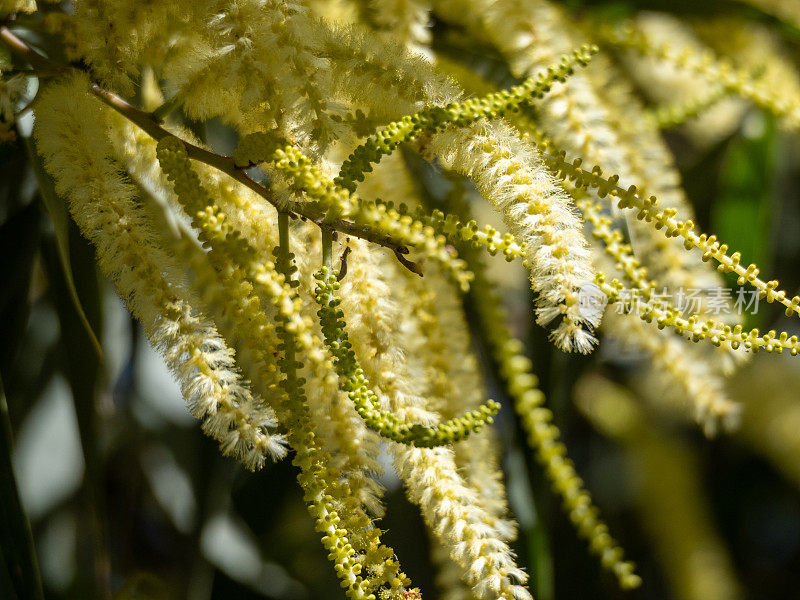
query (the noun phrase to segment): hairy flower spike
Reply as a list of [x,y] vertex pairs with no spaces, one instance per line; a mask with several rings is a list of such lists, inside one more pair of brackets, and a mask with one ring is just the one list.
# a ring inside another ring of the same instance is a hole
[[[108,125],[108,111],[86,93],[84,77],[75,77],[46,91],[41,99],[36,134],[47,167],[54,175],[57,190],[69,199],[74,216],[82,230],[98,246],[101,267],[117,284],[121,296],[127,299],[129,307],[142,322],[148,339],[163,355],[180,382],[184,396],[193,414],[204,421],[204,431],[219,441],[225,454],[235,455],[251,469],[261,468],[266,458],[280,458],[286,453],[284,436],[269,434],[276,425],[274,412],[250,392],[234,362],[234,355],[205,315],[198,313],[187,298],[187,291],[181,287],[178,266],[156,243],[150,220],[136,202],[134,189],[130,182],[119,177],[119,166],[106,158],[111,152],[103,128]],[[69,123],[80,123],[85,130],[95,131],[94,145],[79,144]],[[107,201],[98,203],[95,198],[98,194]]]
[[[289,178],[295,188],[304,192],[320,206],[319,223],[330,224],[346,218],[374,233],[374,240],[385,245],[390,245],[387,240],[397,240],[403,244],[407,244],[448,267],[454,278],[463,289],[468,289],[471,275],[465,268],[465,263],[446,247],[446,237],[437,234],[433,228],[400,213],[393,207],[377,201],[364,201],[357,196],[338,186],[328,178],[316,167],[294,146],[283,146],[280,140],[268,134],[252,134],[242,139],[234,154],[235,164],[240,167],[267,162],[273,163],[275,168]],[[407,249],[403,247],[393,247],[400,260]]]
[[453,443],[481,430],[484,425],[492,423],[492,417],[500,410],[500,405],[491,400],[477,409],[433,427],[418,424],[408,425],[395,415],[379,409],[377,396],[372,391],[363,370],[359,365],[345,329],[342,311],[337,308],[341,301],[333,296],[334,290],[339,289],[338,272],[324,267],[314,276],[318,281],[315,298],[320,307],[319,314],[325,341],[333,355],[341,386],[349,395],[367,426],[384,437],[400,443],[429,448]]
[[[250,280],[242,283],[251,289],[253,284],[267,296],[277,310],[279,323],[274,332],[279,340],[277,365],[283,375],[279,384],[284,392],[279,407],[289,432],[289,442],[299,451],[294,461],[301,469],[299,480],[308,495],[310,512],[317,519],[319,531],[326,533],[322,540],[349,596],[354,599],[375,599],[369,591],[376,585],[360,575],[360,565],[367,557],[360,557],[348,537],[352,532],[332,526],[341,518],[336,515],[334,490],[328,488],[338,478],[324,467],[325,459],[314,437],[306,407],[305,380],[297,375],[302,363],[297,360],[298,341],[305,350],[311,343],[307,335],[307,324],[299,314],[300,302],[292,290],[297,282],[293,280],[294,268],[288,246],[288,218],[285,213],[279,214],[280,246],[275,250],[278,278],[271,264],[259,263],[249,245],[225,224],[224,216],[211,204],[204,209],[198,208],[209,199],[189,161],[183,143],[173,136],[160,140],[157,151],[161,164],[175,185],[176,192],[190,212],[195,211],[194,222],[201,231],[201,237],[211,248],[210,255],[217,253],[216,261],[235,260],[249,268]],[[350,506],[347,521],[361,521],[358,530],[370,523],[358,507]],[[377,537],[373,537],[368,548],[369,552],[386,554]],[[233,310],[240,313],[257,304],[257,300],[252,297]],[[268,368],[272,363],[261,349],[256,351]],[[250,322],[259,322],[258,316],[254,315]],[[241,319],[234,326],[243,327]]]
[[764,85],[760,78],[745,70],[737,68],[728,60],[715,56],[710,50],[700,55],[689,52],[677,52],[668,44],[655,44],[632,24],[624,24],[615,28],[598,28],[604,41],[622,48],[636,51],[643,55],[667,61],[679,68],[688,70],[706,78],[711,82],[721,83],[728,92],[738,94],[779,117],[793,130],[800,128],[800,95],[783,95],[780,89]]
[[[532,369],[532,362],[524,355],[522,342],[514,337],[507,326],[507,316],[495,285],[488,279],[481,255],[464,251],[476,276],[476,284],[471,291],[471,305],[477,313],[492,356],[514,402],[515,412],[519,416],[529,444],[542,465],[554,491],[562,497],[564,506],[580,535],[589,542],[592,552],[601,558],[603,566],[614,573],[624,589],[637,588],[642,581],[633,571],[635,566],[622,558],[623,552],[608,532],[608,527],[598,517],[598,510],[593,504],[590,495],[567,455],[567,449],[560,440],[560,431],[553,421],[553,413],[544,406],[545,396],[538,388],[538,380]],[[448,208],[461,214],[470,211],[463,198],[463,184],[457,181],[448,197]]]
[[372,171],[371,164],[378,163],[382,157],[391,154],[402,143],[411,141],[426,133],[436,133],[448,126],[465,127],[485,118],[492,119],[501,117],[508,112],[517,112],[521,106],[545,95],[556,82],[563,81],[571,74],[576,66],[586,66],[598,49],[593,46],[585,46],[573,52],[572,56],[563,56],[560,64],[545,71],[508,90],[490,94],[482,98],[470,99],[460,103],[452,103],[443,107],[434,107],[404,118],[400,121],[391,123],[371,136],[360,146],[356,148],[341,168],[340,173],[334,182],[354,193],[357,181],[363,181],[364,173]]
[[[347,316],[350,337],[359,360],[382,404],[407,422],[434,423],[445,419],[441,416],[473,407],[474,390],[465,390],[462,395],[448,397],[446,403],[436,397],[432,403],[427,378],[415,375],[423,365],[417,364],[417,355],[427,351],[428,344],[442,341],[428,338],[421,311],[410,312],[406,306],[412,303],[403,282],[413,278],[415,288],[421,287],[429,278],[414,278],[384,253],[370,252],[361,242],[354,244],[347,275],[341,282],[341,309]],[[460,448],[476,443],[488,433],[484,431],[452,447],[416,448],[408,445],[391,443],[389,447],[406,488],[409,499],[418,504],[433,535],[447,547],[449,557],[457,564],[462,575],[475,589],[476,596],[488,600],[498,598],[529,598],[524,586],[525,574],[516,567],[514,556],[508,545],[508,528],[484,502],[484,489],[472,475],[474,471],[456,459]]]
[[515,237],[524,241],[526,258],[525,265],[530,271],[531,288],[537,293],[537,322],[543,326],[561,316],[561,321],[551,335],[559,347],[566,351],[590,352],[596,341],[591,332],[600,322],[603,307],[586,299],[594,299],[593,269],[587,244],[580,231],[580,224],[565,195],[542,166],[541,160],[533,149],[506,127],[500,124],[487,123],[464,130],[450,129],[434,137],[432,146],[447,166],[468,176],[475,181],[479,189],[503,216]]
[[[507,324],[500,291],[488,276],[484,253],[521,260],[528,273],[536,318],[561,350],[589,353],[602,319],[608,341],[633,351],[598,356],[653,406],[641,406],[603,383],[577,388],[580,403],[595,424],[648,464],[645,492],[663,516],[682,523],[664,489],[661,466],[675,481],[701,545],[681,544],[682,531],[659,519],[653,535],[678,595],[733,599],[738,587],[711,531],[703,531],[690,462],[645,419],[646,409],[663,418],[692,414],[708,434],[735,427],[741,415],[724,384],[738,358],[760,351],[798,355],[800,340],[789,332],[746,330],[734,313],[720,273],[754,287],[753,299],[780,303],[788,316],[800,314],[800,296],[791,297],[715,236],[700,233],[661,128],[679,125],[698,152],[752,123],[741,119],[749,102],[778,116],[793,134],[800,130],[800,78],[773,20],[736,14],[693,21],[633,9],[630,24],[590,26],[570,4],[544,0],[203,0],[186,3],[86,0],[75,3],[22,0],[0,0],[0,141],[27,145],[25,121],[33,114],[35,145],[46,171],[38,183],[50,210],[62,198],[81,231],[97,248],[98,261],[181,386],[189,410],[223,451],[253,470],[290,453],[304,501],[345,596],[353,600],[419,600],[422,594],[403,572],[394,550],[381,541],[383,453],[389,455],[411,501],[422,513],[448,600],[531,600],[527,574],[512,550],[518,528],[509,512],[497,433],[491,425],[500,406],[487,398],[488,369],[502,381],[512,405],[499,430],[517,421],[580,537],[624,590],[642,583],[603,521],[565,448],[534,373],[538,371]],[[472,220],[466,178],[478,189],[474,196],[505,228]],[[745,0],[790,23],[799,21],[789,2]],[[748,439],[790,439],[763,432],[765,424],[744,414]],[[699,304],[683,309],[683,290],[698,290]],[[220,151],[222,139],[239,141],[231,157]],[[719,562],[709,569],[697,553]],[[593,40],[617,49],[601,53]],[[764,406],[777,417],[784,406]]]
[[665,237],[681,237],[687,250],[697,247],[702,251],[704,262],[714,258],[719,264],[718,269],[723,272],[732,272],[737,275],[739,286],[749,282],[770,303],[776,301],[785,306],[787,316],[794,314],[800,315],[800,295],[788,300],[785,290],[777,290],[778,281],[765,282],[758,277],[759,270],[753,263],[746,268],[741,265],[741,257],[738,252],[728,256],[729,245],[718,242],[716,236],[696,233],[694,224],[691,220],[681,221],[676,218],[677,210],[670,208],[658,209],[658,200],[654,196],[643,198],[634,184],[626,189],[619,185],[619,176],[604,177],[600,168],[596,166],[590,171],[581,168],[580,161],[568,161],[564,152],[556,153],[545,143],[539,147],[545,162],[559,178],[568,181],[577,188],[596,189],[600,197],[613,196],[619,209],[631,209],[636,211],[636,217],[649,223],[657,230],[662,230]]

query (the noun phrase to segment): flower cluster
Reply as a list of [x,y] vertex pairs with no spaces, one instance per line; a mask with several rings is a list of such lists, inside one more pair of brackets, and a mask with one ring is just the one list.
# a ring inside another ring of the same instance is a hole
[[431,447],[453,443],[466,438],[470,433],[479,431],[486,424],[492,422],[492,418],[499,410],[499,404],[491,400],[476,410],[435,427],[428,427],[418,424],[406,425],[394,414],[377,409],[377,396],[370,388],[363,370],[359,365],[345,329],[344,314],[338,307],[342,300],[333,297],[333,292],[340,287],[336,280],[339,274],[324,267],[314,277],[319,281],[315,296],[320,308],[318,314],[326,344],[332,354],[341,384],[352,400],[357,411],[369,428],[394,441],[420,447]]
[[[720,32],[698,28],[696,36],[668,35],[675,22],[658,16],[611,24],[578,19],[551,0],[440,0],[399,3],[244,0],[149,3],[145,10],[132,0],[86,0],[63,12],[52,6],[47,19],[25,18],[63,42],[70,66],[39,54],[4,20],[0,38],[26,69],[0,82],[0,118],[12,123],[29,77],[38,77],[41,90],[34,103],[36,149],[79,228],[97,246],[99,263],[180,382],[188,407],[223,450],[254,470],[291,452],[306,505],[347,597],[366,600],[420,598],[375,521],[384,512],[378,455],[388,448],[410,499],[422,512],[451,598],[525,600],[531,597],[511,546],[518,528],[509,513],[493,423],[501,405],[487,398],[484,367],[493,364],[520,425],[578,533],[624,590],[642,584],[603,520],[568,454],[522,342],[511,331],[484,253],[522,263],[528,275],[536,319],[560,352],[592,353],[602,333],[645,356],[642,380],[658,382],[662,403],[696,420],[708,435],[737,426],[741,413],[725,392],[724,380],[748,351],[800,353],[800,340],[789,332],[747,330],[732,308],[756,312],[759,300],[782,305],[788,318],[800,315],[800,302],[717,237],[699,232],[660,129],[681,126],[700,144],[742,117],[747,101],[778,116],[787,129],[800,129],[800,84],[773,86],[788,71],[769,66],[762,73],[733,49],[728,58],[703,49]],[[476,40],[492,46],[511,86],[498,90],[486,69],[471,70],[464,56]],[[607,425],[612,435],[660,460],[666,443],[632,434],[638,412],[624,404],[630,423]],[[187,125],[212,121],[236,147],[226,154]],[[469,196],[476,191],[504,225],[478,225]],[[671,91],[647,109],[635,90],[649,80]],[[33,1],[0,3],[0,15],[34,12]],[[602,397],[582,402],[591,419],[605,425]],[[746,291],[722,294],[721,274],[731,274]],[[431,14],[449,35],[437,41],[427,23]],[[777,2],[752,2],[783,17]],[[701,90],[686,83],[700,75]]]

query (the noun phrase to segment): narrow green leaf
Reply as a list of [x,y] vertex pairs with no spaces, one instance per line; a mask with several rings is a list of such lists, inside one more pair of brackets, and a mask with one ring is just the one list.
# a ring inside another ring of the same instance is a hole
[[773,194],[775,126],[771,115],[751,115],[751,125],[746,125],[742,134],[731,142],[721,169],[720,190],[712,215],[712,227],[719,235],[743,254],[744,259],[756,263],[763,269],[767,268],[769,249],[765,243],[770,223],[769,218]]
[[3,342],[0,346],[0,377],[9,377],[12,365],[24,335],[30,310],[29,292],[34,262],[39,243],[41,220],[41,213],[38,203],[32,203],[19,210],[0,226],[0,261],[3,265],[0,275],[0,338]]
[[18,138],[15,142],[0,143],[0,220],[4,223],[11,219],[15,214],[29,206],[31,195],[25,184],[27,178],[29,166],[28,156],[24,149],[24,142]]
[[69,215],[64,200],[57,196],[52,179],[46,172],[30,138],[25,138],[26,146],[38,183],[41,195],[55,228],[58,250],[69,293],[77,313],[89,337],[98,357],[102,360],[102,351],[100,343],[89,322],[81,303],[75,286],[71,264],[69,246]]
[[[69,299],[68,284],[60,261],[55,236],[46,236],[41,247],[41,256],[49,284],[49,292],[59,318],[64,375],[69,383],[75,408],[86,470],[83,483],[82,493],[85,500],[84,506],[89,522],[88,532],[93,540],[93,555],[85,557],[94,559],[81,568],[86,572],[94,571],[97,598],[107,598],[110,594],[110,576],[104,491],[105,487],[103,466],[99,438],[101,424],[97,410],[97,395],[101,370],[100,360],[92,349],[87,330],[75,318],[75,308]],[[101,332],[101,302],[95,266],[95,257],[90,243],[81,236],[76,225],[69,220],[68,225],[71,261],[75,268],[75,288],[86,311],[89,323],[95,331]]]
[[538,600],[551,600],[555,597],[553,561],[547,537],[547,531],[537,509],[537,503],[532,488],[528,470],[522,450],[518,447],[510,446],[505,466],[507,476],[509,501],[513,510],[519,521],[527,555],[527,560],[532,576],[532,586]]
[[[770,237],[775,196],[774,189],[776,129],[773,117],[768,114],[752,114],[739,136],[732,140],[725,156],[721,169],[719,191],[711,212],[711,230],[742,254],[745,264],[756,263],[763,272],[771,272],[773,248]],[[748,326],[753,327],[758,325],[759,314],[748,315]]]
[[20,499],[12,464],[12,452],[13,446],[11,426],[2,381],[0,381],[0,553],[3,563],[0,567],[6,573],[12,587],[11,598],[18,598],[22,600],[42,600],[43,594],[34,545],[29,523]]

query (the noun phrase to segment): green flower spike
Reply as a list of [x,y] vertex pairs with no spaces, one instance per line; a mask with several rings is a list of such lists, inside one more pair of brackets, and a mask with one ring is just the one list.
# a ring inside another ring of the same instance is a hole
[[370,388],[365,374],[358,362],[346,332],[342,312],[338,307],[341,301],[334,297],[334,291],[339,288],[336,271],[323,267],[313,276],[318,280],[315,297],[320,307],[318,312],[326,344],[333,355],[341,389],[347,393],[353,402],[358,413],[368,427],[383,437],[400,443],[427,448],[455,443],[478,431],[485,425],[493,422],[493,416],[500,410],[500,404],[490,399],[479,408],[435,426],[426,426],[419,424],[407,425],[396,416],[378,408],[378,398]]

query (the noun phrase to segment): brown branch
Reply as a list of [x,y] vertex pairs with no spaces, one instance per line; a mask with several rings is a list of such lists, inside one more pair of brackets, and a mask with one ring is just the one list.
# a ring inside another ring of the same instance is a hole
[[[347,220],[324,221],[324,213],[311,210],[306,203],[292,201],[284,201],[280,210],[288,213],[293,217],[300,216],[310,220],[322,228],[333,230],[395,250],[404,248],[403,243]],[[189,157],[219,170],[253,191],[278,209],[278,203],[271,191],[254,180],[242,169],[235,166],[233,158],[215,153],[181,139]],[[92,83],[89,90],[108,106],[139,127],[157,141],[173,134],[161,126],[159,116],[138,109],[119,96],[96,83]],[[17,55],[25,60],[37,71],[61,74],[68,73],[76,68],[59,64],[35,51],[9,29],[7,25],[0,25],[0,39]]]

